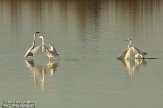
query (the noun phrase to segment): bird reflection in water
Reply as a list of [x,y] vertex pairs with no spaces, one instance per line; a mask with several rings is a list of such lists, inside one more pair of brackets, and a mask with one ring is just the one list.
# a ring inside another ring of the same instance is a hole
[[143,59],[134,59],[132,60],[120,59],[121,64],[127,69],[128,73],[128,79],[132,79],[135,71],[139,71],[137,70],[143,65],[147,64],[145,60]]
[[59,63],[57,62],[55,62],[51,63],[50,60],[47,64],[43,65],[35,65],[34,60],[30,59],[25,59],[25,63],[27,68],[32,72],[34,80],[34,85],[35,83],[36,88],[44,89],[46,75],[50,75],[53,76],[53,74],[54,74]]

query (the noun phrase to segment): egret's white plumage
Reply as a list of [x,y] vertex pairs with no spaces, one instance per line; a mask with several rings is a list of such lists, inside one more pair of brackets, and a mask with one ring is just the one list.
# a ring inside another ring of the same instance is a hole
[[131,47],[132,41],[133,40],[129,39],[125,41],[129,41],[128,48],[127,48],[123,51],[122,52],[118,57],[118,59],[136,59],[134,58],[138,59],[136,58],[142,59],[145,57],[143,56],[148,54],[145,52],[141,52],[140,49],[139,49],[135,47]]
[[37,54],[37,53],[41,51],[41,52],[45,54],[49,59],[54,58],[58,55],[56,50],[53,45],[49,44],[50,49],[48,49],[45,45],[43,36],[41,36],[37,37],[42,39],[42,44],[39,46],[38,47],[33,53]]
[[60,54],[57,54],[57,52],[53,45],[51,44],[49,44],[49,48],[50,46],[49,50],[45,45],[44,39],[43,36],[40,36],[36,38],[41,38],[42,40],[42,41],[41,45],[40,45],[36,47],[35,48],[35,44],[36,34],[41,32],[37,32],[35,33],[34,34],[33,43],[31,47],[29,48],[24,56],[24,57],[28,57],[39,54],[45,54],[49,59],[50,60],[52,58],[54,58]]
[[55,54],[53,55],[59,55],[56,50],[54,46],[51,44],[49,44],[50,49],[48,50],[53,53]]
[[35,48],[35,44],[36,34],[41,32],[36,32],[35,34],[34,32],[33,39],[33,43],[31,47],[27,50],[24,56],[25,57],[33,56],[33,53],[31,51]]

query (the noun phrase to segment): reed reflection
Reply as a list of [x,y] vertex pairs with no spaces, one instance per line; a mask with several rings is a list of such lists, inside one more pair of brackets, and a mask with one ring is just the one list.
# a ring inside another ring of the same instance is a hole
[[121,59],[120,61],[122,65],[123,65],[126,70],[127,68],[128,75],[128,79],[132,79],[135,72],[138,71],[138,70],[141,66],[146,64],[147,62],[143,59],[137,59],[129,60]]
[[76,5],[74,5],[76,10],[76,14],[78,22],[78,26],[79,28],[82,32],[86,32],[86,33],[91,31],[91,33],[98,32],[100,19],[99,19],[101,12],[102,7],[101,6],[101,2],[103,1],[99,0],[79,0],[74,3]]
[[[49,24],[56,24],[58,18],[59,19],[64,19],[60,22],[67,22],[67,21],[69,17],[71,21],[74,15],[77,20],[77,25],[82,32],[86,32],[89,30],[95,30],[92,32],[94,32],[98,31],[101,25],[109,23],[109,27],[111,28],[116,27],[115,29],[122,31],[124,33],[125,31],[129,33],[131,32],[134,34],[138,33],[145,28],[144,26],[150,27],[152,28],[154,26],[149,26],[161,19],[160,17],[162,16],[161,12],[161,8],[162,4],[161,0],[106,0],[0,0],[0,19],[1,17],[5,22],[5,24],[9,22],[11,23],[9,23],[13,29],[14,30],[20,28],[24,22],[26,22],[26,26],[31,21],[30,25],[36,29],[41,30],[43,30],[47,27],[45,26],[49,27]],[[100,22],[106,18],[106,21],[102,22]],[[47,23],[49,19],[47,18],[51,18],[48,24]],[[114,22],[113,24],[112,26],[112,22]],[[51,23],[54,22],[56,23]]]
[[27,68],[32,72],[34,80],[35,87],[40,89],[44,89],[45,81],[47,77],[46,75],[48,75],[53,76],[56,71],[57,68],[59,63],[57,62],[48,62],[47,64],[43,65],[38,65],[33,62],[35,61],[31,59],[29,60],[26,59],[25,62]]

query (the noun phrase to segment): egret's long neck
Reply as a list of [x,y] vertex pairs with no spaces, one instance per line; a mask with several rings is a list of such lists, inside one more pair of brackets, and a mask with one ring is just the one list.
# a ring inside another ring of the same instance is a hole
[[35,46],[35,39],[36,37],[34,33],[33,41],[33,45],[32,43],[33,49]]
[[129,40],[128,48],[130,48],[130,45],[133,43],[131,42],[133,41]]
[[34,49],[35,46],[35,40],[33,40],[33,44],[32,45]]
[[35,33],[33,39],[35,42],[36,35]]
[[44,47],[44,38],[42,36],[42,44]]

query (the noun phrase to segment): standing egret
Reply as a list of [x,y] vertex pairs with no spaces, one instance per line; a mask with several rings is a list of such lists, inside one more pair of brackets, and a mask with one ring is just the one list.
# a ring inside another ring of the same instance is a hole
[[129,41],[128,47],[123,51],[122,52],[117,58],[118,59],[143,59],[145,54],[146,55],[148,54],[145,52],[141,52],[140,49],[139,49],[135,47],[131,47],[132,41],[132,39],[128,39],[124,41]]
[[42,36],[37,37],[42,39],[42,43],[40,47],[39,45],[39,48],[35,50],[40,50],[41,48],[42,53],[44,53],[49,59],[49,61],[52,57],[53,59],[58,55],[56,50],[53,45],[49,44],[50,48],[49,50],[45,45],[44,41],[44,37]]
[[35,45],[36,34],[41,32],[36,32],[35,34],[34,32],[33,39],[33,43],[31,47],[27,50],[24,56],[24,57],[28,57],[33,56],[33,53],[30,52],[34,49]]

